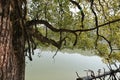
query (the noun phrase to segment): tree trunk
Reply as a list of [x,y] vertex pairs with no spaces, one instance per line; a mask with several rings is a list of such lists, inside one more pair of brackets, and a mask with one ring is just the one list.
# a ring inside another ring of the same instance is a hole
[[21,0],[0,0],[0,80],[24,80],[25,72],[25,63],[24,48],[25,44],[24,35],[23,22],[22,7],[23,1]]

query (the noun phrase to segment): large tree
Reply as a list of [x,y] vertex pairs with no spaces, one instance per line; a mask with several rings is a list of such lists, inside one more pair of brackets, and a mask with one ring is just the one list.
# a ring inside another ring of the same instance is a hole
[[[0,0],[0,80],[24,80],[25,70],[25,58],[24,54],[25,42],[25,30],[24,32],[25,28],[25,15],[23,11],[25,10],[25,6],[26,4],[25,0]],[[24,7],[21,6],[25,5],[24,6]]]
[[[119,38],[120,32],[119,30],[120,26],[120,4],[119,0],[75,0],[77,1],[69,0],[31,0],[27,2],[26,0],[0,0],[0,80],[24,80],[25,72],[25,56],[28,56],[31,61],[32,59],[32,54],[34,54],[33,50],[37,47],[35,46],[45,47],[49,46],[50,47],[55,47],[59,50],[66,48],[72,49],[76,48],[85,50],[86,49],[90,50],[94,50],[98,55],[103,56],[106,58],[111,58],[111,54],[113,57],[113,59],[116,55],[115,54],[119,55],[119,51],[115,51],[120,49],[120,36]],[[117,60],[120,60],[118,57]]]

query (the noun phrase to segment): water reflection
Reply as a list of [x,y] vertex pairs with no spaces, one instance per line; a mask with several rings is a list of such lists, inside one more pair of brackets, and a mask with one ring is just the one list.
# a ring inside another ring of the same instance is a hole
[[[86,72],[84,70],[92,69],[93,70],[97,72],[98,69],[103,69],[103,67],[106,68],[106,65],[102,63],[101,58],[97,56],[84,56],[80,54],[75,53],[73,54],[64,53],[58,52],[58,53],[55,57],[55,59],[52,58],[54,54],[55,53],[48,51],[44,51],[46,52],[42,52],[38,55],[41,57],[39,57],[36,55],[33,56],[33,61],[31,62],[27,60],[25,61],[27,61],[26,72],[26,80],[75,80],[77,76],[76,77],[76,72],[78,72],[81,77],[86,75]],[[38,51],[37,49],[36,54]]]

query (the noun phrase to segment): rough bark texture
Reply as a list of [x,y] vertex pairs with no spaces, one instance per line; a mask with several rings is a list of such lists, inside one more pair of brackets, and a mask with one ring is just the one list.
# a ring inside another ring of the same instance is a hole
[[24,47],[24,43],[25,45],[24,40],[25,42],[24,37],[24,31],[23,27],[24,25],[22,12],[23,8],[22,10],[23,1],[21,0],[0,0],[0,80],[24,80],[25,72],[25,64]]

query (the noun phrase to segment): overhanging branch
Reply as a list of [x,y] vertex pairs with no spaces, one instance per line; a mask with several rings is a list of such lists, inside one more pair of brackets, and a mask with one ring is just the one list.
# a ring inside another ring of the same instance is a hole
[[83,23],[85,15],[82,8],[79,4],[78,2],[71,0],[69,0],[71,3],[77,6],[81,13],[82,18],[81,16],[82,29],[83,27]]
[[[42,35],[40,32],[33,29],[32,29],[29,31],[33,33],[31,33],[32,35],[32,36],[43,43],[46,43],[51,44],[59,49],[60,49],[62,44],[59,44],[59,40],[58,42],[52,39],[50,39]],[[62,41],[63,41],[63,40],[62,39]]]
[[72,33],[79,32],[85,32],[95,30],[98,28],[103,27],[110,24],[117,22],[119,22],[120,20],[120,19],[116,19],[105,23],[92,28],[86,29],[79,29],[75,30],[65,29],[58,29],[52,26],[48,21],[44,20],[35,20],[27,21],[26,26],[26,27],[30,27],[35,25],[36,24],[43,24],[47,27],[54,32],[68,32]]
[[[43,24],[52,31],[55,32],[62,32],[60,33],[64,32],[73,33],[71,34],[75,35],[75,43],[74,41],[73,46],[76,45],[77,41],[77,32],[85,32],[95,30],[101,27],[103,27],[109,24],[110,24],[120,21],[120,19],[115,19],[117,20],[110,21],[106,23],[99,25],[93,28],[87,29],[79,29],[75,30],[65,29],[58,29],[52,26],[48,21],[44,20],[32,20],[27,22],[26,24],[26,28],[29,27],[27,28],[34,31],[30,31],[33,36],[34,37],[38,40],[44,43],[48,43],[51,44],[59,49],[61,48],[62,44],[63,41],[64,43],[65,39],[64,37],[62,40],[58,41],[53,40],[48,38],[47,37],[42,35],[39,31],[36,32],[32,27],[32,26],[40,24]],[[33,29],[30,29],[31,28]]]

